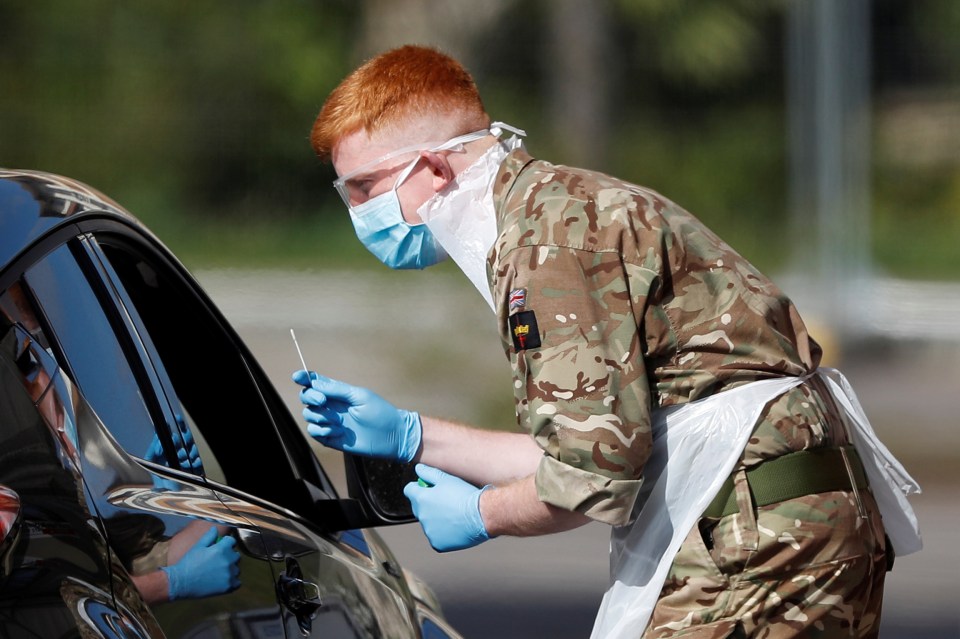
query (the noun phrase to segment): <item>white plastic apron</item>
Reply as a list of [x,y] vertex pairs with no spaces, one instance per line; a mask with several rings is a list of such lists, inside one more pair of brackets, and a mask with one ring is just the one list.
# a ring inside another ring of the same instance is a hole
[[[653,451],[644,469],[645,480],[638,501],[639,514],[632,525],[614,528],[611,535],[611,584],[602,601],[591,639],[635,639],[644,631],[669,569],[684,539],[732,472],[766,403],[804,382],[806,377],[787,377],[750,383],[685,405],[652,412]],[[878,440],[849,385],[840,373],[831,369],[818,371],[855,427],[851,437],[861,459],[897,555],[906,555],[921,548],[916,518],[905,497],[920,488]],[[828,374],[838,377],[836,382]]]

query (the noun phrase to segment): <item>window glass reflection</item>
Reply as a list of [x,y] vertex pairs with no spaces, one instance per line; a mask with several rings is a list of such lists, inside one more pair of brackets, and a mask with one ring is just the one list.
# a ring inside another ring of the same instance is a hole
[[142,458],[148,454],[155,434],[154,426],[128,363],[100,303],[67,247],[62,246],[30,269],[25,276],[28,286],[39,302],[75,374],[75,380],[94,410],[125,450]]

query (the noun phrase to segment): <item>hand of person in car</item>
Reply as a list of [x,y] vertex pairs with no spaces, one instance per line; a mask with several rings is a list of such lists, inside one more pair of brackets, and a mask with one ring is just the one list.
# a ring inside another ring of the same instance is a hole
[[[154,434],[143,457],[147,461],[166,466],[170,466],[167,461],[161,444],[157,435]],[[176,490],[180,487],[176,481],[168,479],[159,475],[151,473],[151,477],[154,488],[158,491]]]
[[422,482],[411,482],[405,486],[404,493],[411,502],[416,515],[432,547],[439,552],[444,552],[469,548],[484,542],[490,538],[482,519],[479,507],[480,494],[490,486],[478,488],[460,478],[424,464],[417,464],[416,471]]
[[300,398],[305,407],[302,414],[309,424],[307,430],[312,437],[326,446],[350,453],[407,462],[415,458],[421,444],[422,428],[419,413],[399,409],[369,390],[301,370],[293,374],[293,380],[305,388],[300,393]]
[[[182,470],[196,470],[202,468],[202,464],[197,446],[193,437],[192,432],[181,415],[177,414],[175,417],[178,427],[177,431],[173,433],[174,442],[177,447],[177,453],[178,461]],[[180,437],[179,433],[183,433],[182,438]]]
[[[172,434],[177,445],[178,470],[194,470],[202,467],[198,449],[190,430],[184,428],[182,437],[177,433]],[[154,434],[143,457],[147,461],[170,467],[168,463],[158,436]],[[176,490],[180,487],[176,481],[156,475],[152,475],[153,486],[159,491],[170,490]]]
[[168,576],[169,601],[181,599],[205,597],[226,593],[240,587],[239,568],[240,553],[235,549],[236,540],[228,535],[218,540],[219,532],[216,526],[211,526],[184,555],[179,561],[172,565],[161,568]]

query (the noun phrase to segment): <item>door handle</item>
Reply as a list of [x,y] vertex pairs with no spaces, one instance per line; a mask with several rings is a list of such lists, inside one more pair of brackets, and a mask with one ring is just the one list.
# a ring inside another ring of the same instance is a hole
[[312,629],[312,621],[322,604],[319,587],[315,584],[304,579],[298,562],[293,557],[287,557],[285,561],[285,570],[280,574],[277,584],[277,593],[280,601],[293,615],[296,619],[301,633],[305,636],[309,635]]

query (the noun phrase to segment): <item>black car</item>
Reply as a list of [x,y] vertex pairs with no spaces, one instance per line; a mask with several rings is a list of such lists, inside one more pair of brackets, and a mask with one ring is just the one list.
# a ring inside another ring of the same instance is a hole
[[299,426],[237,334],[178,260],[136,219],[102,194],[78,182],[46,173],[0,170],[0,638],[167,637],[171,639],[337,637],[457,637],[443,619],[431,590],[403,569],[371,526],[413,521],[401,490],[408,467],[346,459],[350,498],[339,498]]

